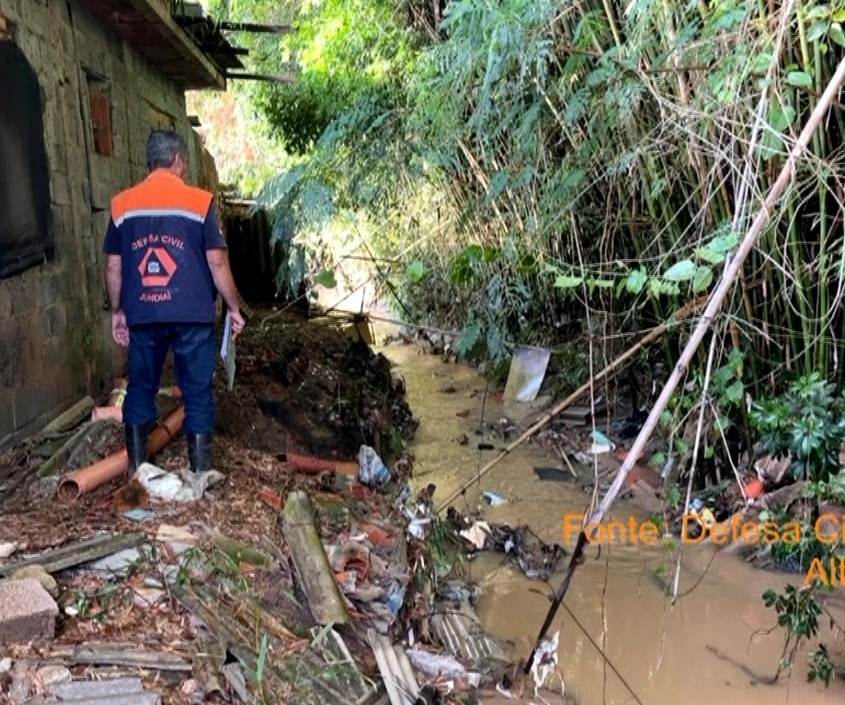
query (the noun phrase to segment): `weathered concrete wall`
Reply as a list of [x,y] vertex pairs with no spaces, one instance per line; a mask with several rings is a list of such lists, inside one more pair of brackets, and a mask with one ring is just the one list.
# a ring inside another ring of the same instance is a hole
[[[0,282],[0,441],[90,391],[95,392],[110,384],[114,375],[122,372],[125,354],[111,339],[108,313],[104,309],[101,250],[111,195],[145,177],[144,144],[151,128],[171,125],[186,137],[192,153],[196,148],[193,131],[187,119],[183,92],[153,68],[136,50],[111,34],[73,0],[0,0],[0,14],[13,29],[11,35],[37,73],[42,92],[45,140],[50,167],[50,182],[55,248],[55,258]],[[91,111],[88,92],[92,80],[109,96],[114,149],[110,157],[95,153]],[[191,157],[192,182],[196,173],[194,153]]]

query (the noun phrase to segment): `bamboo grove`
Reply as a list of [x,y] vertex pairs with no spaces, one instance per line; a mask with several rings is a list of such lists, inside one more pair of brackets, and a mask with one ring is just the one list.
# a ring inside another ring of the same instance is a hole
[[[297,256],[325,245],[328,222],[341,220],[367,235],[377,252],[402,263],[392,271],[402,298],[417,320],[463,331],[458,347],[504,360],[511,345],[533,342],[563,349],[576,332],[593,336],[606,362],[631,339],[714,286],[726,258],[748,226],[845,48],[845,4],[779,1],[550,0],[460,0],[441,5],[411,1],[393,8],[393,26],[382,28],[384,56],[402,57],[334,118],[305,158],[267,184],[260,200],[277,214],[276,234]],[[817,371],[843,382],[843,123],[843,105],[838,101],[812,139],[812,147],[745,269],[718,329],[723,361],[731,350],[742,351],[743,383],[753,397],[773,392],[787,377]],[[683,341],[683,329],[666,343],[669,363]],[[281,272],[285,283],[303,268]]]

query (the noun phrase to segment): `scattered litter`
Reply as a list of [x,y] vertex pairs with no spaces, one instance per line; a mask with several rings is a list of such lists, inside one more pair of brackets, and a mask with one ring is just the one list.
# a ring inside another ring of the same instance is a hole
[[154,517],[155,513],[149,510],[138,508],[134,508],[124,512],[121,514],[126,518],[135,521],[141,522]]
[[419,540],[423,540],[428,536],[433,520],[433,515],[430,503],[420,502],[412,509],[406,506],[402,507],[409,522],[408,531],[413,537]]
[[12,556],[18,549],[18,544],[14,542],[9,542],[5,543],[0,543],[0,559],[6,559]]
[[260,493],[260,499],[268,506],[277,511],[283,507],[283,501],[281,497],[268,487],[263,487]]
[[771,455],[768,455],[758,460],[753,465],[759,479],[763,482],[768,482],[774,485],[779,485],[790,471],[792,459],[790,455],[787,454],[780,458],[776,458]]
[[137,479],[152,498],[165,501],[188,502],[196,501],[203,498],[207,488],[219,483],[226,477],[214,470],[201,473],[184,472],[182,477],[175,473],[166,471],[150,463],[144,463],[138,469],[136,475]]
[[366,634],[374,655],[381,675],[384,681],[389,700],[391,705],[412,705],[417,702],[420,688],[407,655],[401,646],[393,645],[387,637],[376,633],[373,629],[369,629]]
[[431,618],[431,629],[441,644],[472,671],[489,670],[494,663],[506,664],[511,661],[497,640],[485,633],[477,615],[467,602],[458,603],[444,600],[435,604]]
[[565,685],[563,679],[558,670],[559,629],[551,638],[542,640],[535,651],[532,659],[530,672],[534,683],[534,696],[539,697],[538,692],[539,688],[545,687],[547,681],[553,674],[557,674],[561,684],[561,696],[565,697]]
[[189,530],[185,528],[166,524],[161,524],[158,529],[156,540],[160,542],[169,542],[173,541],[181,543],[196,544],[198,540],[196,536]]
[[590,434],[593,442],[589,452],[595,455],[608,453],[612,451],[616,448],[615,444],[603,434],[597,430],[595,430]]
[[578,479],[569,469],[543,466],[534,467],[534,471],[540,481],[555,481],[572,482]]
[[390,480],[390,472],[381,459],[376,451],[370,446],[362,445],[359,450],[358,457],[358,478],[361,483],[365,485],[375,487],[382,486]]
[[406,652],[410,661],[415,668],[430,678],[444,678],[459,682],[465,682],[468,686],[479,687],[482,678],[480,673],[468,671],[453,655],[445,654],[436,654],[414,647]]
[[124,574],[130,570],[141,561],[142,557],[141,551],[137,548],[128,548],[83,565],[88,570],[119,574]]
[[641,410],[634,410],[625,418],[615,420],[611,425],[611,429],[615,436],[624,439],[631,439],[637,436],[648,416],[648,412]]
[[[543,542],[526,526],[515,527],[505,524],[483,525],[489,531],[482,550],[501,552],[510,557],[529,579],[546,580],[555,572],[566,553],[565,549],[558,544],[548,545]],[[481,536],[474,532],[471,536],[476,540]]]
[[507,503],[507,500],[503,498],[494,492],[489,490],[483,492],[483,496],[491,506],[495,507],[500,506]]
[[551,353],[550,349],[533,346],[517,346],[514,350],[503,398],[506,401],[531,402],[537,397],[546,373]]
[[483,550],[487,542],[490,535],[490,526],[485,522],[477,521],[470,528],[460,532],[460,536],[468,541],[474,546],[476,550]]

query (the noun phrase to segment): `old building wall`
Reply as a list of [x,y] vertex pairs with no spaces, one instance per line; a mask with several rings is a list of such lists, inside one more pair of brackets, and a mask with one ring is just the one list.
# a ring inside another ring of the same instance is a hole
[[[115,374],[122,372],[125,352],[112,343],[102,281],[102,245],[111,195],[145,177],[144,144],[152,127],[173,127],[186,137],[192,153],[196,148],[193,131],[186,116],[184,93],[148,63],[135,49],[109,32],[77,4],[76,0],[0,0],[0,41],[12,41],[19,47],[38,77],[43,109],[43,131],[48,161],[54,250],[52,257],[0,282],[0,441],[34,423],[84,394],[107,386]],[[196,159],[191,154],[191,181],[196,177]],[[0,179],[4,178],[2,157],[0,153]]]

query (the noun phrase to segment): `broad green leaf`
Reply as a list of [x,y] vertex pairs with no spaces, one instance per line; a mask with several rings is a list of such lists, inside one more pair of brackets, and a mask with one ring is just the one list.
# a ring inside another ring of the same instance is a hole
[[737,404],[741,402],[744,396],[744,386],[741,381],[737,380],[730,385],[725,391],[725,397],[731,402]]
[[637,294],[641,292],[647,281],[647,276],[646,272],[642,267],[640,269],[630,272],[625,283],[626,288],[630,293]]
[[689,281],[695,276],[696,266],[691,259],[686,259],[678,262],[671,267],[663,275],[664,279],[674,282]]
[[324,270],[314,276],[314,283],[329,289],[333,289],[338,285],[334,273],[330,270]]
[[692,287],[694,293],[699,293],[706,290],[712,284],[714,277],[712,269],[706,266],[698,266],[696,269]]
[[611,288],[615,282],[613,280],[603,279],[599,279],[591,278],[586,282],[591,290],[596,287],[601,288]]
[[812,77],[807,73],[803,71],[792,71],[787,74],[786,80],[789,84],[801,88],[812,88],[813,84]]
[[464,328],[460,337],[455,345],[455,349],[458,354],[466,354],[470,352],[479,340],[482,328],[481,322],[476,320]]
[[647,464],[650,467],[661,467],[665,464],[666,460],[665,454],[661,452],[656,452],[649,457]]
[[822,38],[827,32],[827,22],[823,21],[817,21],[810,26],[807,32],[807,40],[810,42],[815,42]]
[[715,252],[726,253],[734,249],[737,245],[739,240],[737,234],[733,231],[727,234],[716,237],[706,246]]
[[845,22],[845,8],[841,8],[843,9],[836,10],[831,16],[832,21],[835,23],[840,23]]
[[773,129],[779,132],[783,132],[792,124],[795,119],[796,115],[794,108],[790,104],[782,105],[773,104],[770,109],[769,120]]
[[583,277],[578,277],[566,275],[558,275],[555,280],[554,286],[557,288],[573,288],[582,284],[584,280]]
[[408,265],[406,272],[407,279],[412,283],[418,283],[425,277],[425,269],[423,263],[419,260],[415,260]]
[[771,64],[772,58],[771,52],[764,52],[759,54],[754,58],[752,71],[756,72],[766,72]]
[[841,46],[845,46],[845,33],[840,23],[836,22],[836,23],[831,24],[829,31],[829,36],[837,45]]
[[714,250],[709,246],[701,247],[696,251],[696,255],[701,259],[713,265],[721,264],[725,260],[726,256],[725,254]]
[[690,450],[689,443],[682,437],[677,437],[674,439],[674,443],[676,451],[682,455],[688,454]]

